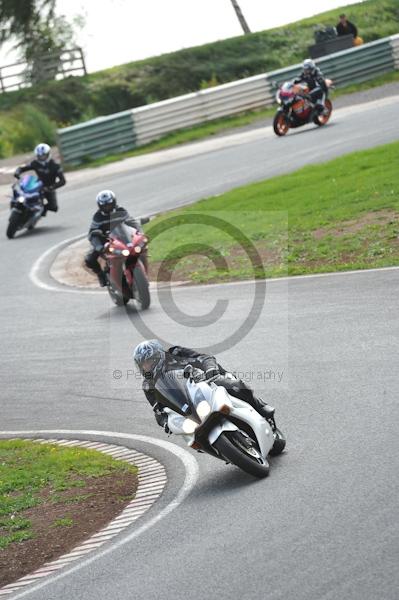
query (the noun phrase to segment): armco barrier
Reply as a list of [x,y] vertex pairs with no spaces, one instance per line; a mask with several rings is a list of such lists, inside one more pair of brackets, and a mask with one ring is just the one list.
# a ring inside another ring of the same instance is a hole
[[82,163],[86,159],[90,159],[100,157],[106,155],[123,152],[132,149],[136,146],[136,139],[133,119],[131,110],[95,119],[78,125],[68,127],[58,131],[58,144],[63,162],[71,165]]
[[[157,139],[168,133],[225,116],[272,105],[274,101],[274,86],[292,78],[299,73],[301,65],[297,64],[286,68],[248,78],[130,110],[59,130],[59,146],[64,163],[79,164],[87,158],[95,158],[132,149]],[[399,68],[399,34],[331,55],[316,60],[325,76],[332,79],[337,87],[353,83],[359,83]]]
[[208,89],[131,110],[134,121],[137,146],[142,145],[156,139],[169,132],[188,127],[221,117],[270,105],[272,101],[272,93],[270,85],[264,74]]
[[397,35],[391,37],[391,45],[395,68],[397,71],[399,68],[399,35]]
[[[399,37],[398,35],[393,38],[385,38],[369,44],[336,53],[317,60],[317,64],[325,76],[332,79],[336,87],[341,87],[353,83],[359,83],[368,80],[395,69],[395,61],[393,51],[392,41]],[[269,81],[279,84],[297,75],[301,68],[301,63],[293,66],[268,73],[267,77]]]

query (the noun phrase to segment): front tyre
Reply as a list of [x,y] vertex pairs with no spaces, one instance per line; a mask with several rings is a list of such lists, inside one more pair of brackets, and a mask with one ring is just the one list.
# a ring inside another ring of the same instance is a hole
[[332,108],[332,103],[328,98],[325,102],[325,108],[322,114],[314,116],[314,123],[319,126],[323,126],[326,125],[329,120],[330,119],[333,107]]
[[286,439],[283,433],[277,428],[276,428],[274,432],[274,443],[269,453],[270,456],[276,456],[282,453],[286,445]]
[[252,476],[259,478],[265,478],[269,473],[269,464],[261,455],[259,451],[255,445],[249,446],[244,435],[239,432],[234,432],[235,436],[227,437],[226,433],[222,433],[213,445],[213,446],[225,460],[233,464]]
[[124,306],[129,302],[130,296],[125,292],[122,294],[119,290],[115,288],[111,280],[110,279],[108,271],[106,274],[107,280],[107,289],[111,299],[116,306]]
[[144,269],[140,263],[135,268],[133,274],[133,297],[140,305],[142,310],[145,310],[149,308],[151,299],[150,298],[149,283],[146,275]]
[[7,238],[12,239],[17,231],[19,229],[22,224],[23,220],[22,215],[15,211],[10,214],[8,226],[6,232],[6,234]]
[[289,129],[289,126],[288,121],[286,115],[282,112],[277,112],[274,118],[273,124],[273,128],[276,135],[280,137],[286,135]]

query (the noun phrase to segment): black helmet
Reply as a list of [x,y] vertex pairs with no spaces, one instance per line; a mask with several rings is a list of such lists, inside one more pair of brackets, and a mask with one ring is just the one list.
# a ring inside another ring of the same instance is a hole
[[133,355],[134,360],[144,377],[152,378],[161,371],[165,360],[165,352],[161,344],[158,340],[154,339],[155,340],[147,340],[136,346]]
[[110,190],[103,190],[97,194],[96,201],[98,206],[100,210],[103,214],[109,214],[115,209],[117,204],[116,201],[116,197],[114,193]]

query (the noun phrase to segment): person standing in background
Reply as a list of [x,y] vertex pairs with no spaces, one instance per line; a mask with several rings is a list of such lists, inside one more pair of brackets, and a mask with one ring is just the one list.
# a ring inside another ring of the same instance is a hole
[[348,20],[345,14],[341,14],[339,18],[339,22],[336,27],[337,32],[339,37],[340,36],[352,34],[354,38],[355,39],[358,35],[358,31],[356,26]]

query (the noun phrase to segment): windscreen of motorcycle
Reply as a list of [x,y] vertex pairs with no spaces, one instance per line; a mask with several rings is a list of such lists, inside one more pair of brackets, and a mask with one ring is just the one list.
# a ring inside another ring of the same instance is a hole
[[293,83],[291,82],[285,82],[281,87],[280,92],[280,96],[283,100],[284,99],[292,98],[293,94]]
[[133,227],[128,226],[127,224],[118,219],[114,221],[111,221],[111,225],[110,234],[114,237],[119,239],[122,243],[127,244],[132,242],[132,237],[135,235],[136,231]]
[[187,380],[183,376],[183,370],[169,371],[161,375],[157,380],[155,384],[155,390],[157,401],[178,413],[184,415],[190,415],[193,413],[191,400],[186,385]]

